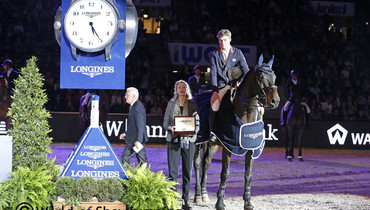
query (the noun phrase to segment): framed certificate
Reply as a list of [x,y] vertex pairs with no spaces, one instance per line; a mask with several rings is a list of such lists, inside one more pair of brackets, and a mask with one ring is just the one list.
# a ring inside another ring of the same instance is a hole
[[175,116],[174,119],[174,124],[175,128],[174,133],[176,135],[194,135],[196,130],[196,126],[195,117]]

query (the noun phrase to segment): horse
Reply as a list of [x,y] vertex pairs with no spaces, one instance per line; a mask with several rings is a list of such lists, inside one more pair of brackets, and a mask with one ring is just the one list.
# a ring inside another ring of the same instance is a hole
[[[91,112],[91,98],[92,94],[88,91],[87,93],[80,98],[79,109],[79,116],[80,134],[82,135],[85,131],[90,125],[91,121],[90,122]],[[104,128],[106,124],[107,113],[106,106],[106,100],[104,97],[100,97],[99,102],[99,121],[100,125],[103,125],[103,129],[106,134],[106,129],[104,129]]]
[[[229,94],[235,96],[230,107],[233,111],[228,113],[230,116],[234,114],[240,119],[242,123],[251,123],[256,121],[259,116],[259,111],[262,107],[268,109],[274,109],[278,106],[280,99],[275,84],[276,76],[272,70],[273,58],[267,63],[263,63],[263,54],[259,59],[258,64],[255,69],[248,72],[244,77],[235,94]],[[223,147],[222,154],[222,170],[220,176],[221,181],[219,185],[219,189],[217,195],[216,209],[225,209],[224,198],[226,183],[229,173],[229,169],[232,152],[222,142],[218,137],[218,141],[214,142],[209,140],[205,142],[206,151],[203,158],[203,163],[201,167],[201,156],[198,149],[195,154],[194,166],[196,177],[195,203],[201,199],[207,203],[208,197],[206,186],[207,182],[207,172],[213,157],[221,146]],[[257,157],[252,157],[254,150],[246,150],[242,155],[245,155],[245,173],[244,194],[243,196],[245,209],[253,209],[250,199],[251,195],[250,191],[251,185],[253,159]],[[201,93],[193,98],[198,103],[200,118],[200,130],[197,137],[207,138],[207,128],[210,133],[207,123],[208,115],[203,113],[209,111],[210,107],[206,108],[204,105],[209,106],[209,99],[206,104],[203,99],[206,93]],[[221,103],[221,111],[224,101],[230,100],[226,94]],[[220,118],[223,122],[225,116],[217,116],[216,121]],[[198,144],[197,149],[201,148],[203,152],[205,150]],[[200,171],[202,167],[202,176]]]
[[5,121],[6,130],[10,129],[10,117],[6,115],[11,104],[11,98],[10,93],[7,87],[7,80],[1,74],[0,77],[0,121]]
[[309,109],[306,103],[301,102],[301,100],[297,99],[295,99],[291,101],[291,103],[288,112],[286,127],[287,134],[286,135],[286,157],[289,162],[291,162],[294,155],[293,156],[294,144],[294,143],[297,138],[298,148],[298,160],[303,163],[302,148],[302,136],[305,126],[306,109],[309,113]]

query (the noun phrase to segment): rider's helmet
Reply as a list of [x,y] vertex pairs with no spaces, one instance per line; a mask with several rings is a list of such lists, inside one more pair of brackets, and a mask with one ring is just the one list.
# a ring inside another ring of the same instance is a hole
[[294,76],[298,76],[298,72],[297,71],[293,69],[292,71],[291,69],[291,76],[293,77]]

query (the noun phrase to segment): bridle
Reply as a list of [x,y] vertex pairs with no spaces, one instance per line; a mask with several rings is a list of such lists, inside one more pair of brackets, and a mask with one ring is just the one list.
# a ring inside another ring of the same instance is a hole
[[264,87],[263,83],[259,80],[258,75],[260,73],[265,73],[270,75],[275,73],[274,72],[274,71],[269,68],[267,68],[263,66],[263,67],[258,68],[255,70],[257,74],[255,77],[259,90],[260,94],[257,94],[257,96],[249,99],[243,98],[240,92],[236,91],[236,96],[241,103],[245,104],[249,104],[253,101],[257,100],[257,107],[265,107],[269,106],[263,101],[266,101],[267,97],[266,91],[269,93],[273,92],[273,89],[278,87],[274,86]]

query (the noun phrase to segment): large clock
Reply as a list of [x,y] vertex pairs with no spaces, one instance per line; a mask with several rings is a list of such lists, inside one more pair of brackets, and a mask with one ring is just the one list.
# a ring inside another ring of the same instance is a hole
[[108,0],[73,0],[70,5],[64,16],[63,27],[66,37],[70,43],[73,56],[77,58],[77,49],[86,52],[97,52],[105,50],[105,56],[106,60],[110,60],[110,50],[112,45],[116,38],[119,31],[124,29],[124,21],[121,20],[118,12],[112,1]]
[[[73,57],[77,60],[77,49],[86,52],[97,52],[105,50],[105,56],[107,61],[110,57],[110,49],[120,31],[126,29],[126,40],[125,57],[127,57],[134,46],[136,42],[138,22],[136,9],[131,0],[126,0],[126,22],[120,19],[120,15],[112,0],[72,0],[64,16],[63,27],[65,36],[70,44]],[[59,45],[61,45],[62,11],[61,7],[59,7],[55,16],[54,27],[56,39]]]

